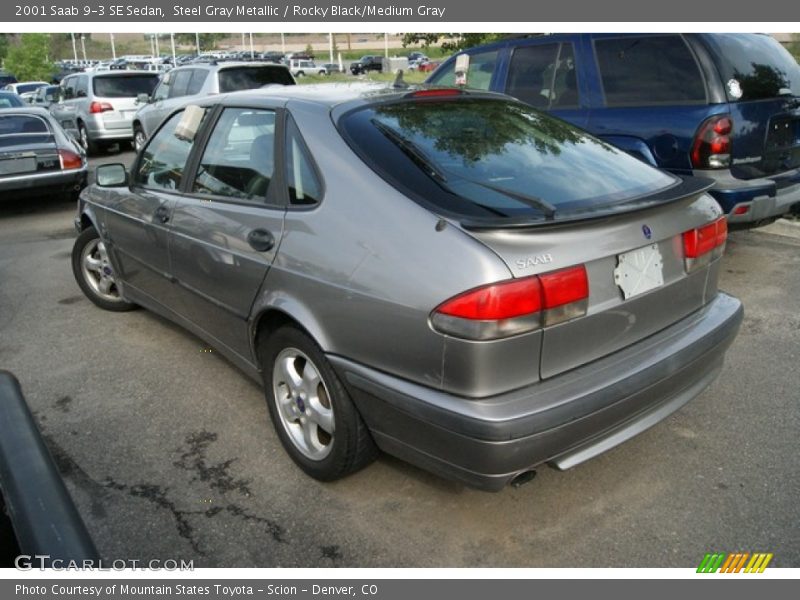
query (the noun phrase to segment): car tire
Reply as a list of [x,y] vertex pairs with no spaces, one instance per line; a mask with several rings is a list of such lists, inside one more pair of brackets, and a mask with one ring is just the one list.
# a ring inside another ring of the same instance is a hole
[[147,139],[141,125],[134,125],[134,136],[132,142],[132,147],[135,152],[140,152],[147,140]]
[[304,77],[305,75],[303,71],[298,71],[295,77]]
[[260,345],[265,394],[273,426],[284,448],[292,459],[306,474],[320,481],[333,481],[357,471],[372,462],[377,457],[377,449],[367,428],[343,385],[318,346],[308,335],[295,326],[285,325],[269,335]]
[[78,140],[80,144],[86,152],[87,156],[97,154],[98,150],[98,144],[92,140],[89,135],[88,130],[83,122],[78,122]]
[[120,294],[119,287],[113,276],[113,268],[108,259],[104,244],[94,227],[89,227],[79,234],[74,244],[71,256],[72,269],[76,280],[83,293],[97,306],[106,310],[120,312],[135,309],[136,305],[123,299]]

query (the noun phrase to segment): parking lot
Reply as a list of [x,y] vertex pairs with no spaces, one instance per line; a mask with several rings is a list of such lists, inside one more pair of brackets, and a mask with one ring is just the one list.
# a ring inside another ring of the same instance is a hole
[[[70,491],[105,559],[194,559],[195,566],[242,567],[413,567],[503,566],[514,567],[696,567],[705,552],[773,552],[773,566],[800,566],[800,462],[796,445],[800,428],[800,239],[759,230],[731,232],[720,287],[743,300],[747,316],[719,380],[695,400],[652,430],[598,458],[565,473],[542,468],[532,482],[494,494],[463,488],[388,457],[342,481],[326,485],[308,478],[290,461],[272,430],[261,389],[191,334],[144,310],[115,314],[98,309],[81,294],[70,271],[74,205],[54,197],[23,201],[0,198],[0,367],[16,373]],[[132,160],[132,152],[92,159],[92,164]]]

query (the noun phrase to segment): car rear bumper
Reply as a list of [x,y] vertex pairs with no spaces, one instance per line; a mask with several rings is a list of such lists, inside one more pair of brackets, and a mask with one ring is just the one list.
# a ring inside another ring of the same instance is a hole
[[72,191],[78,191],[87,185],[87,167],[82,168],[66,171],[58,171],[47,173],[37,173],[0,178],[0,192],[7,192],[12,193],[16,196],[25,195],[42,195],[48,193],[64,193]]
[[740,301],[721,292],[710,304],[663,331],[621,351],[558,376],[518,390],[478,400],[465,399],[402,380],[334,356],[329,358],[341,375],[378,446],[386,452],[431,471],[481,489],[498,491],[520,474],[546,461],[561,469],[569,468],[608,450],[661,421],[703,391],[719,374],[726,350],[734,340],[744,314]]
[[714,179],[717,185],[708,192],[716,199],[727,214],[730,223],[752,223],[780,216],[789,212],[792,207],[800,202],[800,169],[795,169],[771,177],[746,180],[736,179],[727,171],[695,171],[694,174]]

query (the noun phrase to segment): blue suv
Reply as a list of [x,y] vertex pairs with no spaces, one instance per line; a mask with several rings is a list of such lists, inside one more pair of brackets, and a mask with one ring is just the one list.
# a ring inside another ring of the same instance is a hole
[[614,34],[559,34],[510,39],[466,50],[456,73],[457,54],[441,65],[426,81],[438,85],[461,85],[506,93],[572,123],[650,163],[680,175],[703,176],[717,181],[711,192],[728,215],[729,223],[762,224],[800,206],[800,65],[773,37],[759,34]]

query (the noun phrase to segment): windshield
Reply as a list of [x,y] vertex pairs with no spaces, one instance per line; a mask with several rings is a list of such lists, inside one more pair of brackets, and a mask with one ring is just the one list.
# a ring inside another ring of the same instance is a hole
[[533,217],[546,218],[578,211],[590,210],[655,192],[676,184],[675,178],[654,168],[562,121],[539,112],[521,103],[501,100],[472,98],[373,105],[347,114],[340,122],[343,132],[355,149],[373,169],[412,197],[448,212],[467,217]]
[[800,66],[788,51],[776,40],[770,36],[757,34],[722,34],[709,36],[706,40],[714,52],[726,89],[729,101],[739,101],[766,99],[789,94],[800,96]]
[[141,94],[151,95],[155,86],[158,81],[158,75],[129,75],[121,76],[95,77],[93,81],[93,88],[95,96],[103,98],[134,98]]
[[8,93],[0,92],[0,108],[19,107],[25,105],[23,101],[14,93]]
[[49,141],[52,135],[51,131],[47,123],[41,117],[30,115],[0,115],[0,147],[6,147],[18,145],[24,143],[37,143]]
[[270,84],[292,85],[294,82],[290,73],[285,69],[281,67],[263,66],[265,67],[245,67],[229,68],[220,70],[218,74],[219,80],[219,88],[222,93],[242,90],[255,89]]

